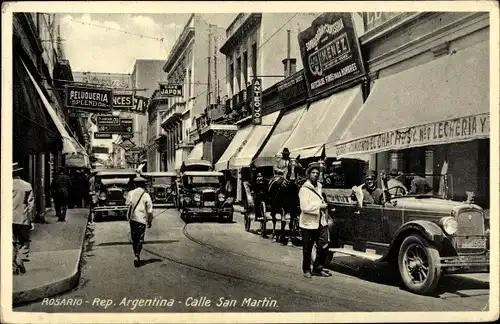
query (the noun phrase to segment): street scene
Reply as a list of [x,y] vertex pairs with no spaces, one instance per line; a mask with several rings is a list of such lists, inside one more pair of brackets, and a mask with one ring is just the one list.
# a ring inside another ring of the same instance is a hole
[[12,313],[247,313],[474,312],[498,318],[498,264],[491,261],[498,253],[496,218],[490,223],[490,136],[490,91],[490,15],[488,11],[433,12],[234,12],[230,13],[158,13],[12,12],[12,97],[13,105],[12,154],[13,199],[12,226]]

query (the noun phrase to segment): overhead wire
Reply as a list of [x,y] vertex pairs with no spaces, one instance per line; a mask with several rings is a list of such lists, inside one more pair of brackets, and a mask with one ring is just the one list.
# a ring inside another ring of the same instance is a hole
[[[267,39],[256,49],[258,51],[280,31],[298,15],[299,13],[297,12],[290,18],[279,28]],[[205,94],[212,89],[208,89],[206,90],[194,97],[194,99],[196,99],[201,96]],[[222,81],[226,80],[229,75],[230,74],[226,74],[223,78],[216,80],[216,84],[217,82],[218,81]],[[215,87],[216,86],[212,87],[215,88]]]
[[113,28],[82,21],[75,19],[71,18],[71,22],[72,21],[85,25],[87,25],[92,26],[104,29],[111,30],[124,33],[127,34],[144,38],[152,39],[161,42],[163,42],[164,38],[162,37],[155,37],[131,32],[120,29]]

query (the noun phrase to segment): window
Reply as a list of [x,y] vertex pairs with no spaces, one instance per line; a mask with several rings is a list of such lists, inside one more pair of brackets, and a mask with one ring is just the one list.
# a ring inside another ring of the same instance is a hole
[[235,91],[234,90],[234,65],[231,63],[229,67],[229,79],[230,89],[231,95],[234,95]]
[[257,74],[257,44],[255,43],[253,44],[252,45],[252,75],[254,78]]
[[238,87],[237,92],[238,90],[238,92],[242,90],[241,79],[241,57],[238,57],[237,60],[237,65],[236,76]]
[[243,72],[244,88],[247,87],[248,81],[248,55],[246,51],[243,54]]

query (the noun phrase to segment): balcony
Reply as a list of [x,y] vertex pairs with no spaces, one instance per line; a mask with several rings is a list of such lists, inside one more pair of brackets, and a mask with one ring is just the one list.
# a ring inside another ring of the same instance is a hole
[[213,104],[208,111],[208,116],[211,121],[214,122],[224,117],[226,108],[225,105],[219,104],[220,105]]
[[183,113],[186,107],[186,102],[183,100],[179,99],[178,101],[174,101],[168,109],[162,114],[161,119],[161,126],[163,127],[167,126],[173,122],[175,122],[181,119]]

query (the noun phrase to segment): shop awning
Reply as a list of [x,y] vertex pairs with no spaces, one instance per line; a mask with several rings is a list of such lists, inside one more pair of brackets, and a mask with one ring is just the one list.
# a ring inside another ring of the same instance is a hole
[[246,141],[246,144],[243,145],[240,151],[235,154],[229,161],[229,169],[237,169],[245,167],[249,167],[258,150],[259,150],[271,131],[281,111],[277,111],[268,115],[262,116],[262,125],[255,125],[250,132]]
[[296,127],[282,146],[279,151],[286,147],[290,150],[292,158],[300,155],[301,158],[307,158],[320,156],[324,146],[332,136],[335,137],[338,132],[337,127],[343,128],[341,123],[345,123],[349,115],[353,115],[362,105],[362,95],[361,86],[358,86],[336,93],[328,97],[312,103],[298,123]]
[[254,163],[257,167],[271,166],[275,164],[277,155],[281,152],[280,149],[288,138],[306,111],[307,103],[301,106],[292,110],[285,112],[279,121],[258,157],[255,158]]
[[253,127],[254,126],[250,124],[242,127],[236,133],[233,139],[229,144],[225,151],[218,161],[216,162],[215,167],[215,171],[220,171],[228,169],[228,162],[231,157],[237,152],[247,139],[248,136]]
[[30,72],[25,63],[21,60],[26,71],[29,77],[37,91],[44,105],[52,119],[63,140],[63,145],[62,154],[76,154],[78,151],[76,142],[74,138],[70,136],[64,125],[62,120],[59,117],[56,112],[47,99],[36,81]]
[[187,160],[202,160],[203,158],[203,142],[199,142],[194,146],[189,155]]
[[359,113],[337,143],[330,143],[326,148],[339,157],[345,157],[362,154],[455,142],[459,142],[489,137],[489,49],[488,42],[483,42],[472,47],[455,51],[451,54],[427,63],[376,81],[373,89]]

